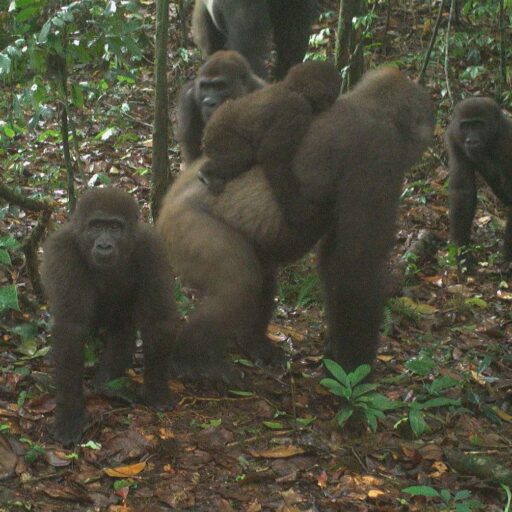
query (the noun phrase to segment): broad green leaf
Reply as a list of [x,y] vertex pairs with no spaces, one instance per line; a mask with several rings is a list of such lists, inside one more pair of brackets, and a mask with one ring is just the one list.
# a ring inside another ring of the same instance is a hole
[[34,339],[37,335],[38,330],[36,325],[29,323],[25,323],[17,325],[10,331],[20,337],[22,341],[30,339]]
[[420,409],[426,409],[430,408],[448,406],[452,405],[456,406],[460,405],[460,399],[454,399],[443,397],[436,397],[420,404],[419,405]]
[[2,249],[0,249],[0,264],[4,264],[5,265],[10,266],[12,262],[9,254],[6,250]]
[[402,492],[416,496],[435,497],[440,497],[439,493],[434,488],[427,486],[413,486],[402,489]]
[[282,430],[286,428],[281,422],[263,421],[263,425],[270,429],[278,430]]
[[457,492],[454,497],[454,500],[458,501],[460,500],[464,500],[468,499],[471,495],[471,491],[465,489]]
[[0,238],[0,247],[10,249],[15,249],[19,247],[20,243],[13,237],[9,235],[5,236]]
[[365,415],[367,423],[372,432],[376,432],[378,425],[377,419],[376,416],[369,411],[367,411]]
[[342,384],[347,387],[351,386],[350,385],[350,381],[347,374],[339,364],[334,361],[330,359],[324,359],[323,362],[326,367],[331,374]]
[[37,39],[39,44],[43,44],[47,42],[48,37],[51,26],[51,19],[50,19],[45,22],[39,34]]
[[350,397],[350,388],[343,386],[337,381],[329,378],[325,378],[320,381],[320,385],[325,387],[332,393],[337,396],[343,397],[347,397],[347,393]]
[[16,348],[16,352],[18,352],[24,355],[29,357],[33,357],[36,354],[38,347],[37,341],[32,338],[30,339],[25,340]]
[[315,417],[317,416],[312,416],[314,417],[298,418],[296,419],[296,423],[303,427],[306,427],[313,423],[317,418]]
[[364,378],[366,378],[371,371],[371,366],[367,364],[363,364],[358,367],[352,372],[348,374],[348,377],[352,386],[359,384]]
[[18,300],[17,290],[15,285],[6,285],[0,287],[0,313],[7,311],[9,309],[20,311]]
[[436,367],[436,363],[428,355],[423,354],[419,356],[411,359],[406,362],[405,365],[409,370],[421,376],[425,376],[429,374]]
[[354,411],[354,409],[350,408],[343,408],[335,417],[335,418],[339,426],[343,426],[348,419],[353,415]]
[[409,413],[409,422],[412,430],[414,434],[418,437],[426,431],[427,425],[424,419],[423,414],[420,409],[414,408],[410,408]]
[[434,314],[438,309],[428,304],[422,303],[417,303],[408,297],[399,297],[397,300],[402,303],[405,307],[410,309],[422,315],[429,315]]
[[379,387],[379,384],[374,383],[371,383],[367,384],[361,384],[357,386],[353,389],[352,396],[353,400],[369,392],[373,391]]
[[459,385],[459,381],[447,375],[437,378],[432,382],[428,388],[432,393],[438,393],[442,391]]

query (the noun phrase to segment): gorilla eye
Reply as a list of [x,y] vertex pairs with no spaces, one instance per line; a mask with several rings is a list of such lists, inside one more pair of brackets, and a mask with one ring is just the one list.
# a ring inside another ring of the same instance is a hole
[[114,233],[120,233],[124,227],[122,223],[118,222],[111,222],[109,226],[109,230]]

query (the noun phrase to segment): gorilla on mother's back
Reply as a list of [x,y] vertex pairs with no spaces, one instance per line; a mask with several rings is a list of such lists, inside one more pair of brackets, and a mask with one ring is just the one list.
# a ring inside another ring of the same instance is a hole
[[262,167],[257,165],[228,183],[220,195],[212,195],[196,175],[204,160],[198,159],[182,173],[166,196],[157,224],[166,244],[171,263],[184,281],[204,292],[205,296],[179,335],[172,361],[179,376],[195,379],[230,379],[233,370],[224,360],[227,343],[234,342],[251,357],[267,361],[279,355],[266,336],[266,328],[272,314],[277,266],[302,256],[319,240],[319,271],[324,293],[328,328],[326,354],[348,370],[373,361],[377,347],[384,300],[383,275],[388,254],[394,242],[396,214],[404,174],[420,156],[431,140],[434,123],[434,110],[427,92],[393,67],[368,72],[352,92],[341,96],[333,106],[313,120],[290,166],[295,176],[290,194],[303,202],[303,209],[293,206],[293,216],[305,215],[290,226],[287,202],[274,193]]

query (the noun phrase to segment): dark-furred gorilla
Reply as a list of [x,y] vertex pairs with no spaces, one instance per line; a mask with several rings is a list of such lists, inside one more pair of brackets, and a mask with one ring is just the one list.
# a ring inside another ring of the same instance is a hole
[[257,164],[262,164],[267,173],[277,172],[277,176],[269,176],[270,181],[291,179],[284,170],[290,166],[293,157],[314,116],[323,111],[333,104],[340,92],[341,78],[335,67],[328,62],[310,61],[294,65],[283,80],[235,100],[226,101],[215,111],[205,128],[203,139],[203,153],[208,159],[199,172],[200,179],[206,183],[212,192],[217,193],[222,191],[225,181],[233,178]]
[[302,61],[308,46],[311,26],[317,12],[317,0],[196,0],[192,20],[192,30],[195,42],[204,54],[209,55],[220,49],[230,49],[238,51],[247,58],[252,69],[261,77],[265,77],[265,58],[268,56],[272,37],[275,44],[277,56],[275,75],[278,79],[282,78],[291,66]]
[[105,334],[105,345],[94,381],[96,387],[101,390],[109,380],[121,376],[130,362],[135,346],[137,328],[141,332],[145,362],[144,377],[144,399],[149,404],[160,408],[172,405],[172,399],[167,384],[168,360],[175,334],[176,315],[170,269],[161,242],[152,230],[138,222],[138,207],[129,193],[111,188],[89,190],[81,197],[69,222],[49,238],[45,245],[42,266],[43,285],[54,317],[53,333],[57,402],[54,436],[65,445],[79,441],[86,421],[83,387],[84,343],[91,333]]
[[245,58],[235,51],[218,51],[210,57],[204,65],[199,69],[197,78],[184,85],[178,101],[176,137],[180,145],[184,162],[188,164],[201,155],[201,143],[204,126],[216,108],[220,106],[225,100],[239,97],[263,87],[266,83],[253,74],[248,63]]
[[497,103],[489,98],[475,97],[463,100],[456,105],[453,117],[447,130],[446,136],[449,158],[449,190],[450,232],[452,241],[459,246],[467,245],[470,241],[471,227],[476,208],[477,190],[475,173],[479,172],[498,198],[509,208],[503,246],[504,258],[508,263],[512,260],[512,120],[506,117]]
[[292,168],[299,185],[297,196],[304,199],[304,214],[307,219],[302,230],[291,229],[261,166],[256,166],[226,184],[224,192],[214,196],[196,177],[204,160],[198,160],[179,177],[165,198],[156,227],[164,238],[170,260],[184,280],[205,292],[205,297],[179,335],[173,360],[177,374],[194,379],[230,379],[233,369],[223,361],[226,342],[237,342],[244,352],[261,360],[271,360],[278,355],[265,335],[273,307],[277,266],[301,256],[320,240],[319,268],[325,294],[328,328],[326,353],[349,370],[365,362],[371,363],[376,351],[384,299],[383,275],[388,253],[394,242],[396,212],[404,173],[419,157],[431,140],[434,122],[433,106],[426,91],[392,67],[367,73],[352,93],[340,96],[333,106],[313,120],[293,161]]

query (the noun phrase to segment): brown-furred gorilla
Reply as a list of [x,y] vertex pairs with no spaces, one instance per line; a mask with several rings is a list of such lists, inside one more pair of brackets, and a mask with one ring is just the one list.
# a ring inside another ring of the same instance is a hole
[[458,246],[464,246],[470,243],[472,222],[475,214],[477,197],[476,172],[480,173],[497,197],[508,209],[503,248],[504,258],[507,262],[512,261],[512,120],[505,116],[500,107],[493,99],[481,97],[466,98],[456,105],[453,116],[446,133],[446,140],[449,157],[449,203],[451,240]]
[[213,195],[196,177],[203,160],[198,160],[179,177],[165,198],[157,226],[165,242],[170,260],[184,280],[203,291],[206,295],[178,337],[173,363],[177,374],[192,379],[230,379],[233,369],[223,361],[227,342],[236,342],[249,356],[268,361],[276,357],[276,351],[266,337],[266,328],[272,313],[277,266],[302,256],[320,239],[319,269],[325,295],[328,329],[326,353],[349,370],[363,363],[371,363],[375,355],[384,301],[383,274],[388,253],[394,241],[396,215],[404,172],[416,161],[431,140],[434,122],[433,106],[426,91],[394,68],[383,68],[367,74],[353,91],[340,97],[333,106],[313,120],[293,161],[292,168],[299,185],[296,195],[304,200],[303,230],[291,229],[285,217],[286,204],[278,204],[262,166],[256,166],[228,183],[221,194]]
[[185,84],[178,99],[176,137],[180,145],[184,162],[188,164],[201,155],[201,144],[204,126],[212,114],[224,101],[242,96],[263,87],[265,83],[252,72],[248,63],[237,51],[221,50],[212,55],[199,70],[196,79]]
[[330,107],[339,95],[341,84],[341,77],[332,63],[318,61],[311,61],[294,65],[283,80],[237,99],[224,102],[213,114],[206,126],[203,137],[203,153],[208,159],[199,172],[200,179],[216,194],[222,191],[225,181],[230,180],[257,164],[262,164],[267,174],[272,173],[269,179],[272,183],[277,179],[286,181],[292,179],[285,170],[290,166],[294,155],[314,116]]
[[80,199],[70,221],[48,239],[45,245],[42,266],[42,282],[54,317],[53,334],[57,403],[54,437],[65,445],[79,441],[86,421],[83,386],[84,360],[84,344],[90,334],[104,335],[105,343],[94,382],[96,389],[103,389],[109,380],[121,376],[130,364],[135,345],[137,328],[141,331],[144,355],[144,399],[148,404],[164,409],[173,403],[168,387],[168,361],[175,335],[176,316],[171,272],[161,241],[151,229],[138,222],[138,209],[134,200],[128,193],[111,188],[88,190]]
[[277,55],[275,73],[276,78],[281,79],[291,66],[302,61],[308,47],[311,26],[317,12],[317,0],[196,0],[192,18],[192,29],[194,40],[204,54],[209,55],[220,49],[230,49],[238,51],[247,58],[252,69],[261,77],[265,77],[265,59],[269,53],[271,38],[274,42]]

